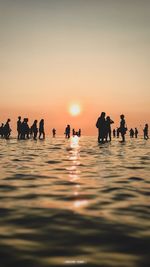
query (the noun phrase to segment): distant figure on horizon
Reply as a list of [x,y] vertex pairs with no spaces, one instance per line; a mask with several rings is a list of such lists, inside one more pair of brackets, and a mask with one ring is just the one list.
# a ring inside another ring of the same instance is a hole
[[21,120],[21,116],[18,116],[17,127],[18,136],[17,137],[18,140],[21,139],[21,124],[22,124]]
[[100,143],[104,143],[104,140],[106,132],[106,127],[105,114],[106,116],[105,112],[102,112],[99,118],[97,119],[96,126],[98,129],[98,142]]
[[53,127],[52,132],[53,137],[57,136],[56,135],[56,129],[54,128]]
[[148,132],[148,124],[145,124],[145,126],[143,130],[144,134],[144,138],[145,140],[149,139]]
[[11,129],[9,123],[11,121],[9,118],[4,126],[4,130],[3,128],[4,132],[4,137],[7,139],[9,139],[11,131]]
[[44,119],[41,119],[39,123],[39,138],[40,140],[42,135],[43,138],[41,139],[45,139],[45,135],[44,126]]
[[36,140],[37,140],[37,135],[38,131],[37,124],[37,120],[34,120],[34,122],[32,126],[31,125],[31,129],[33,134],[33,139]]
[[109,141],[111,141],[111,124],[115,123],[114,122],[113,119],[112,121],[108,115],[106,118],[105,124],[106,134],[106,141],[108,141],[108,137],[109,137]]
[[70,138],[70,125],[67,125],[66,129],[65,130],[65,136],[66,138]]
[[135,138],[139,137],[138,136],[138,131],[136,127],[134,133],[135,131]]
[[113,129],[113,136],[115,139],[116,135],[116,131],[117,130]]
[[134,130],[132,128],[129,130],[130,136],[130,138],[133,138],[134,136]]
[[120,122],[120,126],[119,130],[121,134],[122,140],[122,142],[125,142],[125,135],[127,130],[126,123],[124,117],[126,117],[122,114],[121,116],[120,114],[121,121]]

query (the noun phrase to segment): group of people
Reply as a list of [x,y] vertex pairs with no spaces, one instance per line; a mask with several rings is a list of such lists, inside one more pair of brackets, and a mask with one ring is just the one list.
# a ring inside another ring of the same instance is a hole
[[35,141],[37,138],[38,132],[39,134],[39,139],[45,139],[44,123],[44,119],[41,119],[39,123],[39,128],[38,125],[38,121],[36,120],[35,119],[31,127],[29,126],[28,122],[28,118],[24,118],[22,122],[21,120],[21,116],[18,117],[17,125],[17,129],[18,137],[17,135],[18,140],[23,140],[28,139],[32,136]]
[[[25,119],[21,120],[21,116],[18,117],[17,126],[17,136],[18,140],[23,140],[31,138],[32,136],[35,141],[37,138],[39,132],[39,139],[43,139],[45,138],[44,123],[44,119],[41,119],[39,123],[39,128],[38,125],[38,121],[36,120],[35,119],[31,127],[29,126],[28,122],[28,118],[23,118]],[[12,131],[10,125],[10,119],[8,119],[6,123],[7,124],[2,124],[0,128],[0,135],[2,138],[9,139],[11,132]]]
[[1,124],[0,129],[0,134],[1,138],[3,138],[8,139],[10,136],[11,132],[10,123],[10,119],[8,119],[5,124],[3,123]]
[[[21,120],[21,116],[18,117],[17,126],[17,136],[18,140],[23,140],[28,139],[33,137],[34,140],[36,140],[38,135],[39,138],[40,139],[45,139],[44,122],[44,121],[42,118],[39,123],[39,128],[38,125],[38,121],[36,120],[34,120],[33,125],[32,123],[31,128],[28,123],[28,118],[23,118],[25,119]],[[10,125],[10,119],[8,119],[5,125],[3,122],[0,128],[0,135],[2,138],[9,139],[11,132],[12,131]],[[38,134],[38,132],[39,133],[39,137]]]
[[[98,141],[99,143],[103,143],[109,141],[111,141],[111,124],[115,123],[114,122],[108,115],[106,118],[106,113],[104,112],[103,111],[98,119],[97,118],[96,126],[98,129]],[[119,127],[115,130],[114,128],[113,131],[113,137],[119,137],[120,134],[122,138],[122,142],[125,142],[125,136],[127,132],[127,126],[125,121],[125,117],[122,113],[122,115],[120,115],[120,127]],[[134,131],[132,127],[129,131],[131,139],[132,138],[135,136],[136,139],[138,136],[138,130],[136,127]],[[144,139],[147,140],[149,138],[148,135],[148,124],[145,124],[145,126],[143,130],[144,135]]]
[[[35,140],[38,138],[41,139],[45,139],[44,120],[45,119],[40,119],[39,126],[37,120],[34,120],[33,125],[32,123],[31,128],[28,123],[28,118],[23,118],[25,119],[21,120],[21,116],[18,117],[17,126],[17,136],[18,140],[23,140],[27,139],[32,138]],[[98,141],[99,143],[103,143],[109,141],[111,141],[111,134],[112,136],[111,125],[115,122],[108,115],[106,118],[106,113],[102,112],[99,118],[97,119],[96,126],[98,129]],[[125,119],[125,118],[124,114],[120,115],[120,125],[117,129],[113,129],[113,137],[119,137],[120,134],[122,138],[122,142],[126,141],[125,140],[125,136],[127,132],[127,127]],[[9,139],[12,129],[11,131],[10,123],[10,119],[7,119],[6,124],[2,123],[0,127],[0,137],[7,139]],[[64,133],[66,138],[70,138],[71,132],[71,128],[69,124],[68,124],[65,129]],[[133,130],[133,128],[132,127],[129,131],[130,135],[131,138],[135,137],[136,139],[138,136],[138,129]],[[145,124],[143,131],[144,135],[144,139],[146,140],[149,138],[148,133],[148,124]],[[73,127],[72,132],[72,136],[76,136],[80,137],[81,135],[81,130],[80,128],[77,132]],[[57,136],[56,135],[56,129],[54,128],[53,127],[52,132],[53,137]]]
[[129,130],[130,136],[130,138],[134,138],[133,137],[137,138],[138,136],[138,129],[136,127],[135,130],[132,128]]
[[[70,138],[71,133],[71,129],[70,125],[67,125],[65,129],[65,132],[64,133],[66,138]],[[76,136],[80,137],[81,135],[81,130],[80,128],[77,132],[73,127],[72,132],[72,136]]]

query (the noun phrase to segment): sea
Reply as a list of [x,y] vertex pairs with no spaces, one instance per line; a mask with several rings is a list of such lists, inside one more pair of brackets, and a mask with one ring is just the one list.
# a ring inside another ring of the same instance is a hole
[[127,139],[125,143],[121,143],[117,138],[105,144],[98,144],[97,136],[73,137],[66,139],[61,135],[54,138],[48,137],[44,140],[18,140],[14,137],[9,140],[0,139],[0,267],[24,267],[77,266],[124,267],[150,267],[150,142],[142,137],[135,139]]

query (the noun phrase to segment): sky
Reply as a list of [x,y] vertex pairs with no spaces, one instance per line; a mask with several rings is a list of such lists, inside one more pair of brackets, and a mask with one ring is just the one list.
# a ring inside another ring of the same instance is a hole
[[[150,77],[149,73],[150,67],[150,0],[40,0],[0,0],[0,122],[5,122],[9,116],[14,130],[18,115],[29,118],[30,125],[36,119],[44,118],[46,130],[49,133],[54,126],[59,134],[63,134],[66,123],[75,128],[81,128],[85,135],[98,134],[95,125],[96,121],[101,112],[105,111],[115,122],[115,126],[119,125],[119,115],[124,113],[128,127],[142,127],[146,123],[150,123]],[[69,106],[74,103],[79,103],[82,112],[77,116],[72,116],[69,112]]]

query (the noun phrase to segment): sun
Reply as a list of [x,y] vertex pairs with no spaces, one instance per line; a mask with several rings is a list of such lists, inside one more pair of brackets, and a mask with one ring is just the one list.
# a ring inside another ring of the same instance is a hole
[[81,112],[81,108],[79,104],[73,104],[71,105],[70,106],[69,111],[72,116],[76,116],[80,114]]

